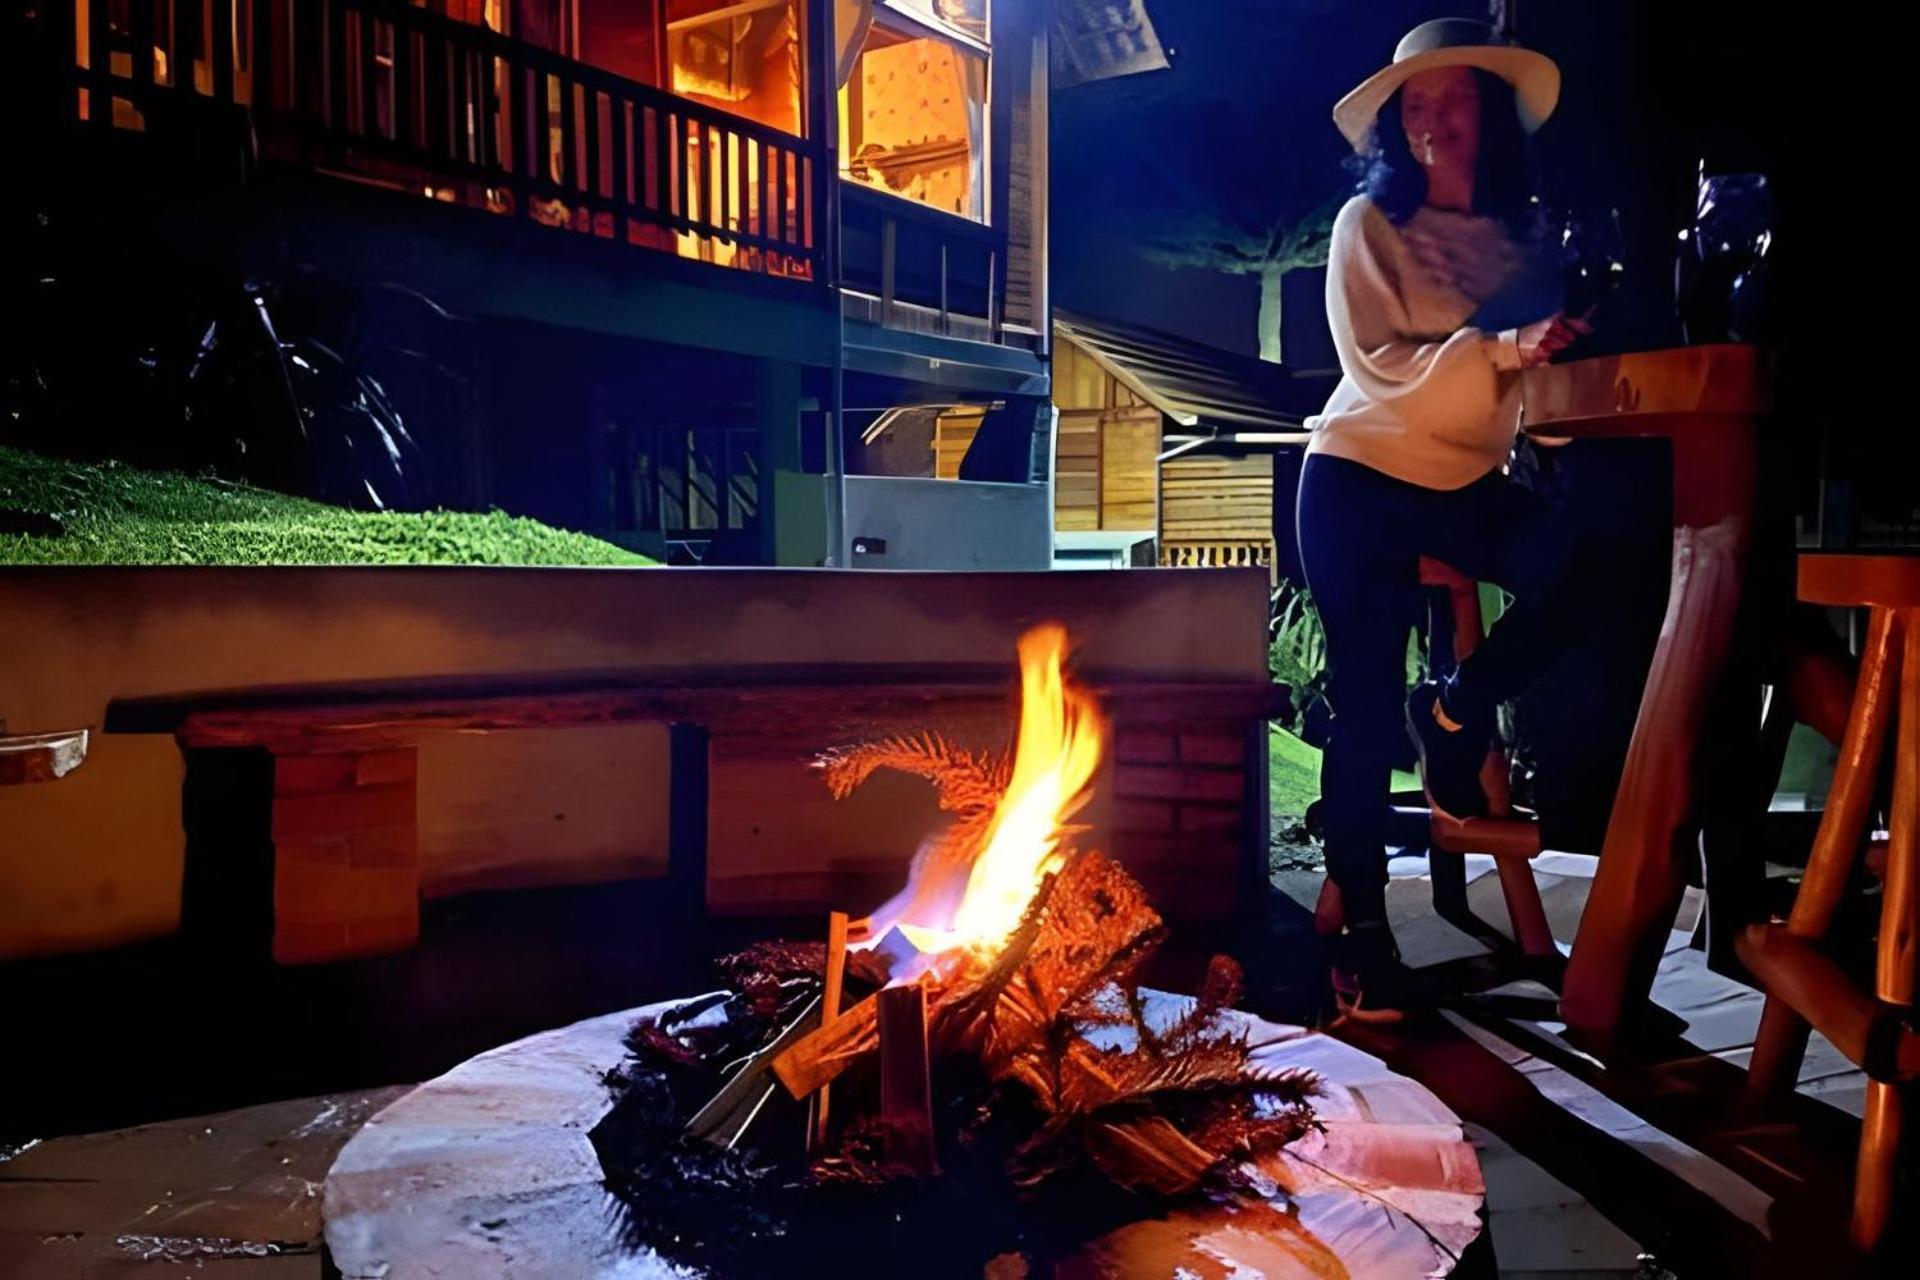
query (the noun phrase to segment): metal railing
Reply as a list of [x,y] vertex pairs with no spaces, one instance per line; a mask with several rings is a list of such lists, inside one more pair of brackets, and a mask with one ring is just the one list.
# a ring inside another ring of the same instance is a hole
[[901,197],[871,191],[857,182],[845,181],[842,188],[843,270],[846,287],[875,299],[874,314],[860,316],[888,327],[913,328],[996,343],[1001,340],[1004,281],[1005,236],[1002,231],[940,210],[919,206]]
[[825,147],[401,0],[215,0],[206,8],[189,0],[55,0],[45,19],[72,32],[65,54],[75,90],[68,110],[87,125],[111,130],[147,130],[150,121],[179,117],[184,103],[245,111],[261,158],[328,170],[549,225],[685,253],[680,236],[724,248],[719,261],[775,274],[819,278]]

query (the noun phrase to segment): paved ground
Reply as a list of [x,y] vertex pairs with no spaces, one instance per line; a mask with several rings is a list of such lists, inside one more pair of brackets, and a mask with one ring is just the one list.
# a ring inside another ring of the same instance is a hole
[[159,1277],[187,1270],[217,1280],[307,1280],[321,1275],[320,1193],[327,1169],[341,1146],[369,1117],[406,1090],[395,1087],[282,1102],[38,1143],[0,1164],[0,1276],[54,1280],[111,1280],[116,1277]]
[[[346,1136],[407,1083],[438,1074],[480,1050],[544,1028],[694,990],[711,981],[706,958],[758,929],[795,933],[805,926],[686,921],[642,885],[479,898],[432,908],[422,949],[402,956],[310,971],[238,966],[160,946],[103,957],[0,968],[0,997],[33,1047],[9,1046],[0,1120],[0,1154],[39,1139],[0,1164],[0,1277],[167,1276],[184,1264],[217,1276],[318,1277],[318,1183]],[[1468,1121],[1487,1174],[1494,1249],[1503,1277],[1600,1279],[1635,1275],[1637,1252],[1649,1246],[1678,1277],[1806,1273],[1834,1280],[1860,1270],[1836,1245],[1849,1182],[1858,1076],[1815,1053],[1794,1110],[1780,1116],[1745,1116],[1735,1105],[1757,999],[1700,967],[1697,953],[1676,945],[1663,964],[1657,992],[1686,1030],[1649,1045],[1638,1063],[1604,1070],[1560,1040],[1552,1020],[1462,1005],[1385,1036],[1352,1038],[1431,1088]],[[1242,947],[1254,976],[1249,1005],[1281,1021],[1311,1021],[1319,998],[1318,948],[1305,907],[1281,898],[1268,939]],[[1419,865],[1402,864],[1390,896],[1410,959],[1446,965],[1487,987],[1503,982],[1477,942],[1432,919]],[[1587,885],[1576,859],[1542,862],[1542,892],[1558,934],[1568,939]],[[1186,937],[1170,948],[1156,978],[1177,987],[1219,939]],[[1497,886],[1486,876],[1470,888],[1477,910],[1493,924],[1504,923]],[[1301,903],[1318,893],[1318,872],[1299,869],[1277,879]]]
[[[1864,1078],[1816,1036],[1795,1099],[1777,1112],[1754,1113],[1743,1099],[1744,1068],[1763,1001],[1749,988],[1707,970],[1703,954],[1688,945],[1698,899],[1690,895],[1659,967],[1652,998],[1669,1016],[1669,1028],[1645,1033],[1626,1058],[1603,1065],[1563,1040],[1548,988],[1500,973],[1487,959],[1487,947],[1434,916],[1423,860],[1395,860],[1388,907],[1409,964],[1448,970],[1466,987],[1500,999],[1459,1002],[1388,1037],[1352,1032],[1352,1038],[1427,1085],[1489,1136],[1488,1167],[1498,1170],[1512,1155],[1544,1167],[1512,1182],[1490,1173],[1492,1232],[1502,1275],[1632,1275],[1629,1241],[1681,1276],[1818,1274],[1830,1278],[1871,1273],[1843,1244]],[[1547,914],[1564,952],[1570,944],[1592,880],[1593,858],[1548,853],[1533,864]],[[1477,915],[1503,933],[1509,930],[1491,859],[1469,860],[1469,898]],[[1296,903],[1310,903],[1319,890],[1318,874],[1282,873],[1275,880]],[[1533,1212],[1556,1179],[1573,1195],[1548,1214]],[[1890,1257],[1914,1257],[1911,1240],[1895,1242]]]

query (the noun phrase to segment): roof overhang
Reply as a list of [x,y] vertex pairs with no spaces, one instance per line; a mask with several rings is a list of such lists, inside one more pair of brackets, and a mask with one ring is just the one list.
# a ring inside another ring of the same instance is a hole
[[1069,88],[1077,85],[1169,68],[1170,61],[1145,7],[1145,0],[1053,0],[1051,78],[1053,88]]

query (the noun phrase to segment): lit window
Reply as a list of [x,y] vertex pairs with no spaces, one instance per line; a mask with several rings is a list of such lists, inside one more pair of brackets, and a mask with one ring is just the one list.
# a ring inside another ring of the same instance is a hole
[[[931,33],[937,23],[919,29],[879,10],[849,78],[839,93],[841,175],[872,187],[978,221],[985,221],[988,58],[967,42]],[[978,9],[984,31],[985,0],[914,0],[914,8]]]
[[802,134],[804,53],[797,0],[667,0],[666,42],[671,91],[793,135]]

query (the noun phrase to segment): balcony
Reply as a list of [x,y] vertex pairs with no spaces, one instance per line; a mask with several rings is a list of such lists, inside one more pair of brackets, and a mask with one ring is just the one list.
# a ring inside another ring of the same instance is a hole
[[404,0],[52,0],[43,18],[65,91],[62,114],[88,132],[233,138],[249,162],[320,172],[529,222],[769,276],[814,280],[823,277],[825,152],[821,144],[498,33],[480,19],[462,20]]
[[[217,171],[317,174],[767,277],[824,282],[835,249],[847,318],[879,329],[1036,350],[1045,344],[1033,324],[1029,148],[1019,140],[1018,210],[981,185],[996,182],[982,165],[973,178],[976,217],[891,194],[874,177],[833,179],[824,142],[771,126],[818,114],[831,96],[807,102],[805,67],[828,61],[824,46],[801,35],[818,0],[765,0],[713,9],[699,0],[662,0],[657,29],[613,33],[581,20],[609,6],[577,5],[566,47],[599,49],[593,64],[501,32],[503,0],[48,0],[37,25],[45,44],[37,67],[58,90],[60,122],[88,136],[139,149],[148,170],[187,186],[205,177],[207,156],[218,155]],[[692,38],[703,21],[766,21],[769,9],[784,22],[796,60],[775,112],[728,101],[739,92]],[[1013,101],[1029,91],[1023,77],[996,89]]]

